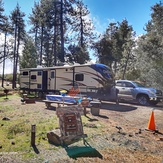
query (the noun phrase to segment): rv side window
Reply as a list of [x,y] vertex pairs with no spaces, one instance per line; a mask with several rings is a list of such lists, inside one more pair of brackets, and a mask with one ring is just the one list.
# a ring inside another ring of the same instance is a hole
[[51,78],[54,78],[54,72],[51,72]]
[[39,71],[37,72],[38,76],[41,76],[43,74],[41,73],[43,72]]
[[23,76],[27,76],[28,75],[28,71],[24,71],[26,72],[23,72]]
[[84,75],[82,74],[76,74],[75,76],[75,80],[78,81],[83,81],[84,79]]
[[43,87],[42,86],[41,84],[37,84],[37,88],[39,89]]
[[31,79],[36,79],[36,75],[31,75]]

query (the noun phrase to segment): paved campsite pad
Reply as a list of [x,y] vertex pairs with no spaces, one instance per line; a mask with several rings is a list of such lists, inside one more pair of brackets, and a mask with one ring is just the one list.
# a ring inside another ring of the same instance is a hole
[[[44,148],[44,144],[36,144],[37,149],[39,152],[32,150],[33,157],[25,161],[21,159],[22,152],[11,153],[13,152],[6,153],[0,148],[0,162],[5,162],[9,161],[16,162],[28,162],[32,163],[43,162],[144,162],[159,163],[163,161],[163,140],[162,142],[163,134],[163,105],[157,106],[154,112],[156,125],[160,133],[151,132],[146,130],[147,128],[151,112],[151,107],[147,107],[131,104],[120,103],[119,105],[114,105],[116,104],[110,102],[102,103],[102,107],[100,110],[100,116],[94,116],[89,113],[87,115],[87,122],[83,123],[84,132],[89,136],[85,138],[86,142],[85,146],[82,140],[75,142],[67,147],[59,147],[49,144],[49,148]],[[22,105],[19,98],[17,99],[10,99],[10,98],[6,101],[0,102],[1,105],[13,105],[17,111],[19,109],[19,116],[23,110],[23,114],[38,114],[38,117],[41,117],[45,119],[51,116],[56,116],[55,110],[51,109],[46,109],[44,102],[36,100],[36,103],[32,104],[28,104]]]

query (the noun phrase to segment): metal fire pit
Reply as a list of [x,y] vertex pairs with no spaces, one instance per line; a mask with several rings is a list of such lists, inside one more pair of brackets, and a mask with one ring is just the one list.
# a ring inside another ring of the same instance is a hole
[[7,100],[7,96],[9,91],[8,89],[4,89],[4,93],[6,94],[6,98]]

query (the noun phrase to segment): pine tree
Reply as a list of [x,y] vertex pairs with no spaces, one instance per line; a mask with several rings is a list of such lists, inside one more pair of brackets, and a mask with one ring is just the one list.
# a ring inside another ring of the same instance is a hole
[[72,35],[74,38],[77,38],[78,44],[80,47],[85,48],[89,47],[95,38],[95,36],[93,32],[94,27],[92,22],[89,18],[89,15],[90,13],[86,6],[85,6],[81,0],[78,0],[76,4],[76,7],[74,7],[74,10],[72,14],[72,23],[71,21],[72,29],[73,32]]
[[4,10],[3,4],[2,0],[0,0],[0,30],[3,31],[4,29],[4,25],[7,19],[7,17],[3,14]]
[[11,19],[14,30],[14,42],[13,59],[13,79],[12,83],[13,83],[12,87],[13,89],[16,88],[17,72],[17,68],[19,60],[19,51],[20,41],[24,39],[25,33],[25,25],[23,17],[26,15],[24,13],[20,11],[20,7],[18,3],[16,7],[11,13],[10,19]]
[[83,64],[90,60],[89,55],[86,49],[82,48],[81,46],[75,45],[70,45],[69,44],[68,49],[70,53],[66,55],[68,59],[67,62],[75,64],[73,63],[76,63]]
[[160,88],[158,89],[163,89],[163,63],[163,6],[161,2],[159,4],[157,3],[153,6],[150,8],[152,9],[151,18],[146,25],[146,34],[145,34],[138,39],[138,43],[135,53],[136,51],[137,56],[137,60],[136,65],[137,63],[137,69],[139,69],[141,70],[141,74],[140,79],[142,80],[146,80],[146,83],[151,84],[154,86]]
[[6,42],[7,32],[6,25],[7,17],[3,15],[4,10],[2,0],[0,0],[0,32],[1,30],[3,34],[4,33],[5,38],[4,39],[4,43],[3,47],[4,45],[4,49],[3,53],[0,58],[2,58],[3,65],[2,80],[2,87],[4,87],[4,72],[5,66],[6,52]]
[[40,12],[39,3],[35,2],[34,4],[34,8],[32,10],[32,14],[30,14],[29,19],[29,24],[33,25],[32,26],[29,32],[29,34],[34,34],[33,39],[34,37],[34,42],[37,53],[37,64],[41,63],[39,61],[39,39],[38,35],[39,29],[39,18]]
[[72,13],[73,9],[72,4],[76,1],[74,0],[41,0],[40,3],[35,3],[32,13],[29,18],[30,19],[30,23],[32,27],[30,31],[31,34],[34,34],[35,40],[35,44],[37,48],[37,53],[39,54],[39,58],[38,60],[40,65],[48,66],[52,66],[57,64],[57,62],[64,62],[65,54],[65,41],[67,44],[67,34],[68,26],[70,23],[70,13]]
[[22,52],[22,56],[20,56],[20,68],[36,68],[37,66],[37,54],[35,46],[31,38],[28,37],[25,42],[23,51]]
[[135,43],[134,39],[135,37],[135,32],[133,32],[133,27],[128,25],[128,21],[127,20],[123,20],[122,23],[120,23],[118,31],[119,32],[122,44],[122,57],[120,63],[121,66],[120,67],[122,74],[121,78],[123,79],[127,78],[125,76],[127,72],[128,67],[130,71],[134,68],[134,64],[132,64],[134,60],[133,47],[134,49]]

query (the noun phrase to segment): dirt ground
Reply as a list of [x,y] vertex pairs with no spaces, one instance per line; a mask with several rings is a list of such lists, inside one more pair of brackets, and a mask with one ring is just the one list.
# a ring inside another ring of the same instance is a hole
[[[103,100],[99,116],[93,116],[91,113],[89,108],[87,108],[87,117],[89,121],[89,125],[94,123],[94,121],[98,121],[99,125],[105,125],[100,132],[89,133],[89,130],[85,130],[87,124],[84,125],[83,128],[86,133],[89,137],[89,139],[85,139],[87,145],[84,145],[83,141],[78,141],[72,144],[67,147],[58,147],[54,150],[50,149],[44,149],[44,147],[38,146],[39,153],[37,153],[37,157],[26,162],[34,163],[41,162],[48,163],[59,162],[63,163],[64,162],[102,162],[106,163],[110,162],[117,163],[128,163],[132,162],[137,163],[162,163],[163,161],[163,105],[162,103],[155,107],[147,106],[142,106],[132,103],[129,104],[125,103],[120,103],[117,105],[112,102],[104,102]],[[33,110],[39,114],[43,116],[42,118],[47,115],[54,115],[55,110],[47,110],[44,103],[36,100],[36,103],[23,105],[21,104],[20,99],[11,99],[6,102],[0,102],[0,105],[5,105],[10,103],[20,109],[23,109],[24,111]],[[0,163],[3,162],[23,162],[17,154],[4,156],[1,151],[0,159]],[[148,131],[148,124],[152,111],[154,108],[154,115],[155,123],[157,131]],[[43,160],[40,160],[39,157],[44,158]],[[76,157],[73,157],[75,152]]]

